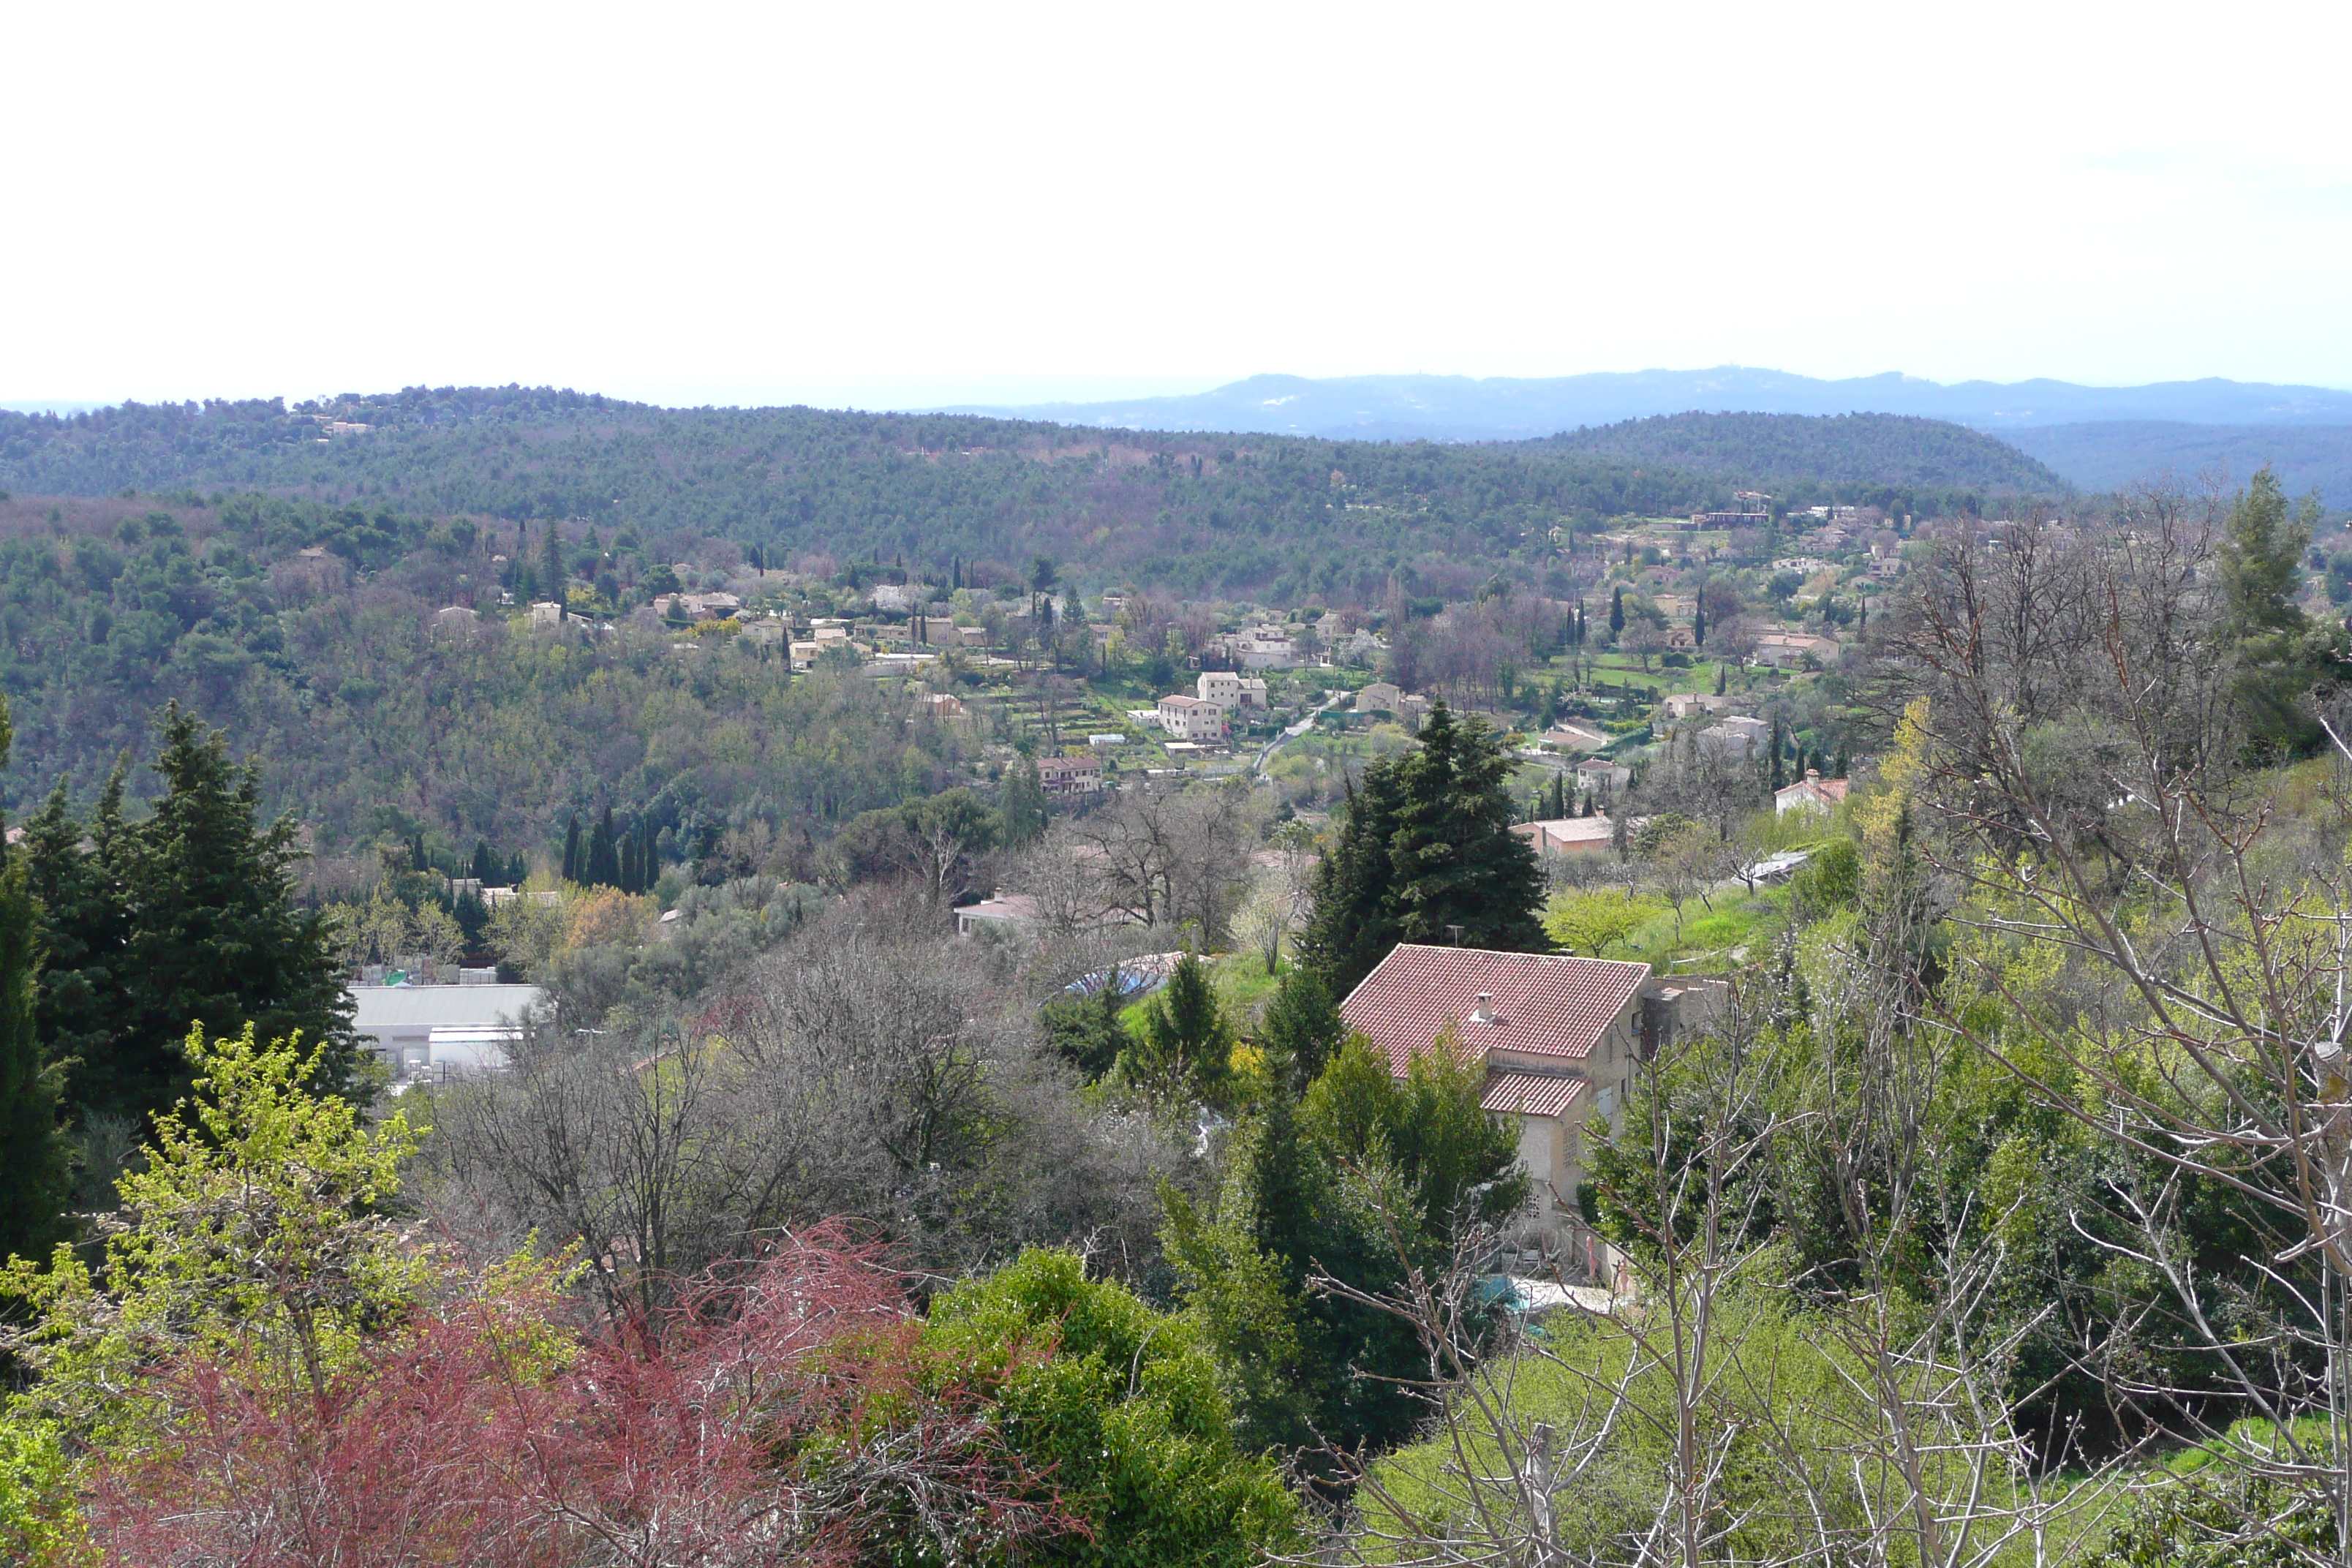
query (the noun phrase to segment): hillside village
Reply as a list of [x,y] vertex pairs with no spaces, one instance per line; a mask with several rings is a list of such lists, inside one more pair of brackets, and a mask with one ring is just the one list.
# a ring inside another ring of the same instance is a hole
[[[802,673],[834,668],[914,684],[937,716],[987,731],[1003,757],[1016,739],[1052,772],[1050,794],[1084,793],[1119,777],[1184,770],[1215,777],[1250,761],[1296,790],[1325,741],[1348,752],[1412,731],[1434,700],[1511,731],[1533,790],[1557,769],[1581,793],[1643,763],[1655,747],[1685,733],[1759,754],[1777,717],[1790,763],[1840,753],[1839,721],[1818,684],[1867,627],[1869,609],[1945,525],[1856,506],[1819,506],[1776,516],[1767,497],[1742,491],[1737,510],[1618,522],[1586,532],[1555,529],[1541,596],[1444,602],[1397,591],[1373,609],[1167,602],[1124,584],[1022,584],[986,589],[749,566],[677,564],[649,574],[698,587],[574,589],[572,604],[529,605],[532,626],[667,627],[681,652],[739,643]],[[1309,744],[1276,745],[1304,720]]]

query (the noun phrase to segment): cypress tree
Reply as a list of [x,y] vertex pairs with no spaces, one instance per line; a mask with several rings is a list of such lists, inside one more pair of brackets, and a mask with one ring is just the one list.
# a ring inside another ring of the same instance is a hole
[[499,875],[499,864],[485,840],[478,838],[468,874],[485,887],[496,885]]
[[1047,817],[1045,799],[1036,765],[1030,756],[1019,755],[1006,771],[997,806],[999,840],[1010,847],[1019,847],[1034,841],[1045,831]]
[[1625,617],[1623,606],[1623,590],[1622,585],[1612,590],[1612,598],[1610,620],[1610,627],[1612,637],[1622,633],[1625,625]]
[[611,808],[608,805],[604,809],[599,820],[589,839],[583,881],[594,886],[616,886],[619,881],[617,849]]
[[516,851],[509,858],[507,868],[509,886],[519,886],[528,879],[528,868],[521,851]]
[[[38,963],[38,910],[32,889],[30,843],[0,849],[5,867],[0,869],[0,1254],[41,1258],[67,1233],[62,1219],[71,1189],[72,1147],[60,1114],[64,1093],[64,1064],[42,1045],[36,973]],[[0,700],[0,765],[5,765],[13,737],[5,700]]]
[[1715,694],[1720,696],[1726,693],[1727,687],[1727,665],[1718,662]]
[[543,585],[547,591],[548,598],[561,605],[565,602],[568,584],[568,573],[562,559],[560,529],[553,521],[547,523],[544,538]]
[[586,880],[582,861],[581,837],[577,816],[567,818],[567,826],[562,856],[562,879],[566,882],[576,883]]
[[1702,594],[1695,602],[1694,612],[1694,647],[1704,647],[1706,632],[1706,622]]
[[1776,792],[1788,783],[1783,765],[1782,750],[1784,742],[1780,721],[1777,716],[1773,721],[1769,741],[1770,764],[1768,787]]

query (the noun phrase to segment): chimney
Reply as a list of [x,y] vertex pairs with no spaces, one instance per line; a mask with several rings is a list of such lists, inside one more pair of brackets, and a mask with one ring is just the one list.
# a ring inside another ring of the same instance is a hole
[[1478,994],[1476,1009],[1472,1016],[1471,1022],[1489,1023],[1493,1021],[1491,994],[1483,993]]

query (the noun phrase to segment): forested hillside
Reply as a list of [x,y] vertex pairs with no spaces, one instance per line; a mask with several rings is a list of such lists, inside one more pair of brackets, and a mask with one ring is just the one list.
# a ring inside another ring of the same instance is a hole
[[1691,473],[1768,484],[1790,480],[2055,495],[2069,489],[2062,476],[2000,439],[1942,420],[1884,414],[1857,414],[1820,416],[1781,414],[1688,412],[1566,432],[1529,446],[1595,459],[1668,465]]
[[448,605],[498,602],[487,538],[467,522],[434,524],[410,514],[242,497],[211,507],[142,499],[0,504],[0,675],[16,716],[17,766],[6,775],[6,805],[21,815],[62,776],[86,799],[120,752],[150,753],[152,714],[177,698],[266,763],[271,801],[298,805],[324,848],[433,828],[515,849],[541,849],[562,808],[646,810],[686,837],[746,817],[824,822],[946,786],[957,742],[875,681],[824,676],[787,685],[772,652],[717,638],[680,649],[661,627],[529,637],[495,614],[435,618]]
[[1916,419],[1666,426],[1669,437],[1591,434],[1514,447],[1398,445],[1284,437],[1113,432],[969,416],[880,415],[797,408],[668,410],[541,388],[426,390],[287,407],[275,401],[113,408],[69,418],[0,414],[0,488],[34,494],[110,495],[125,490],[253,489],[411,511],[509,520],[567,518],[651,536],[716,536],[762,548],[779,561],[807,553],[918,564],[946,576],[958,560],[1022,563],[1042,552],[1100,583],[1125,577],[1177,595],[1244,594],[1273,601],[1379,599],[1393,569],[1434,558],[1484,574],[1541,553],[1547,531],[1565,520],[1680,512],[1725,500],[1734,481],[1816,475],[1823,490],[1901,485],[1933,492],[1907,510],[1973,510],[1970,489],[2063,489],[2061,480],[1988,438]]
[[1672,511],[1706,501],[1719,487],[1678,472],[1540,452],[1278,439],[1116,434],[972,417],[860,414],[804,409],[667,410],[544,390],[417,391],[383,398],[349,398],[289,411],[274,401],[110,409],[69,419],[0,415],[0,485],[20,492],[102,495],[124,489],[245,489],[502,519],[575,518],[652,534],[719,535],[777,553],[906,561],[946,572],[957,558],[1024,561],[1038,552],[1178,592],[1376,596],[1394,565],[1433,553],[1465,562],[1502,563],[1567,516]]

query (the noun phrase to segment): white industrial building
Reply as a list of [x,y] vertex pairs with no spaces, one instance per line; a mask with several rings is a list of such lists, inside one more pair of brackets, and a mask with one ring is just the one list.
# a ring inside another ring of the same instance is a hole
[[362,984],[347,988],[355,1006],[353,1027],[362,1045],[385,1059],[396,1082],[461,1077],[499,1070],[508,1064],[508,1046],[519,1037],[530,1015],[547,1001],[541,987],[526,984],[468,984],[453,985]]

